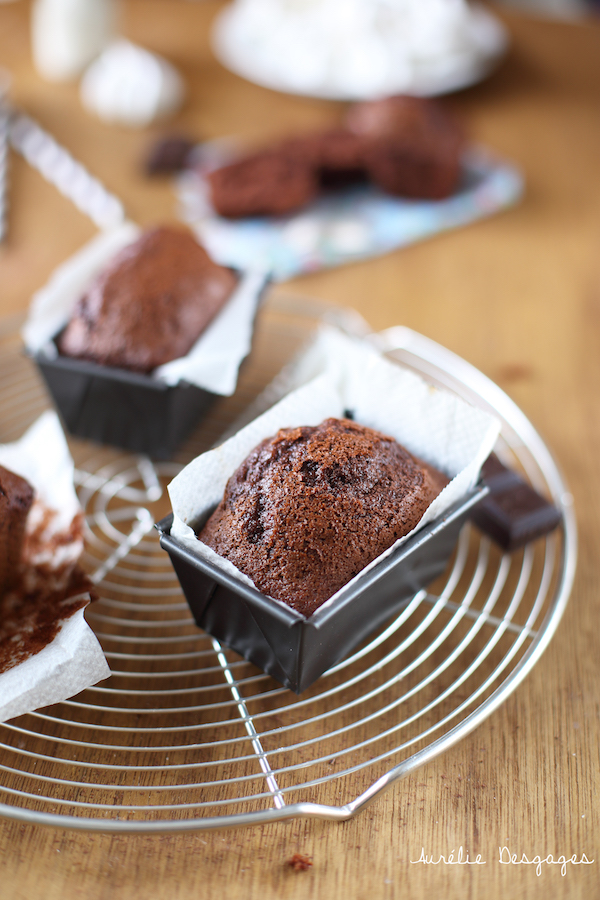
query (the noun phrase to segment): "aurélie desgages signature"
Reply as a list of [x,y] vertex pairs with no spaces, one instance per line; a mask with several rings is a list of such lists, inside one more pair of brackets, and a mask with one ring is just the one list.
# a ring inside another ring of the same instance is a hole
[[[561,854],[555,858],[552,853],[545,856],[535,854],[530,858],[524,853],[512,853],[508,846],[498,848],[498,863],[502,865],[522,866],[534,866],[536,875],[540,877],[543,866],[560,866],[560,875],[565,877],[568,866],[590,865],[594,863],[594,859],[589,860],[584,852],[579,859],[576,853],[568,857]],[[447,856],[440,854],[436,858],[434,854],[427,855],[423,846],[418,860],[410,860],[410,864],[440,865],[438,864],[458,866],[487,865],[487,860],[482,859],[482,854],[477,854],[475,858],[471,859],[466,851],[460,846],[457,853],[454,848]]]

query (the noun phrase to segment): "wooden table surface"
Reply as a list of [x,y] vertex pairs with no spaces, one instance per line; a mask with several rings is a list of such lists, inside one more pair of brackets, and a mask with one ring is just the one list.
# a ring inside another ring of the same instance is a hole
[[[459,353],[502,386],[524,411],[549,444],[574,494],[580,537],[578,572],[572,597],[560,628],[538,665],[502,708],[459,745],[389,791],[357,819],[341,824],[313,821],[176,836],[97,836],[0,821],[0,900],[99,898],[294,898],[312,895],[335,898],[600,897],[599,697],[598,650],[600,510],[600,416],[600,23],[566,24],[504,14],[514,45],[504,65],[488,81],[449,99],[474,138],[520,164],[526,178],[526,194],[520,205],[491,219],[374,260],[299,278],[289,286],[296,292],[359,310],[375,329],[404,323]],[[220,5],[179,0],[124,0],[122,28],[128,36],[174,60],[190,85],[187,105],[172,125],[205,139],[233,133],[255,137],[337,121],[341,108],[333,103],[281,95],[251,85],[224,70],[210,57],[208,25]],[[79,104],[75,85],[46,85],[33,71],[29,57],[28,4],[24,1],[0,6],[0,63],[13,72],[13,99],[36,117],[123,200],[131,217],[144,224],[175,217],[172,186],[146,180],[138,162],[158,127],[139,132],[106,126],[88,116]],[[94,233],[94,227],[20,159],[12,157],[9,239],[0,250],[0,314],[19,313],[55,266]],[[563,877],[558,867],[501,866],[497,848],[505,845],[530,857],[586,855],[593,865],[570,866]],[[421,854],[448,854],[460,846],[486,863],[478,866],[411,865]],[[296,873],[284,863],[295,851],[312,856],[313,868]]]

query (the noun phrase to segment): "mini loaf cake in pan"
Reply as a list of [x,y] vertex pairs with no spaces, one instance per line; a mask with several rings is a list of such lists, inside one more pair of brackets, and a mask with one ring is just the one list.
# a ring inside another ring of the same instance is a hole
[[122,249],[96,278],[80,300],[67,326],[57,341],[60,354],[97,363],[146,373],[172,360],[185,356],[228,299],[237,283],[235,275],[228,269],[215,264],[189,231],[163,226],[143,233],[139,239]]
[[193,459],[168,486],[174,514],[156,524],[198,626],[298,693],[343,657],[444,571],[466,517],[482,491],[476,487],[481,464],[492,448],[500,426],[493,417],[384,358],[369,342],[352,338],[325,327],[278,384],[284,396],[217,447]]
[[317,426],[283,429],[257,446],[228,481],[224,497],[198,537],[249,577],[259,590],[308,616],[390,546],[415,528],[429,505],[449,480],[444,474],[415,457],[392,438],[348,420],[329,418]]
[[168,226],[156,227],[144,232],[132,222],[126,222],[97,236],[55,270],[47,282],[34,296],[23,334],[28,353],[35,358],[66,428],[73,434],[161,458],[170,458],[217,396],[231,396],[236,390],[241,364],[251,351],[256,313],[269,278],[266,269],[236,270],[216,264],[188,229]]

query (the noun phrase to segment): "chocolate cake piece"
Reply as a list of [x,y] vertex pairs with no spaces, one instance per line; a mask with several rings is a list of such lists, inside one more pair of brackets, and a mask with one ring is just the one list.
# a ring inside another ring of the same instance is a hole
[[288,138],[282,142],[279,149],[283,153],[306,163],[316,172],[321,188],[339,188],[367,181],[367,174],[365,164],[365,142],[362,137],[342,128],[337,128]]
[[256,447],[228,481],[223,499],[200,533],[198,538],[249,576],[260,591],[289,605],[307,617],[399,538],[410,532],[448,481],[445,475],[413,456],[394,439],[347,419],[327,419],[318,426],[283,429]]
[[507,552],[511,552],[542,536],[551,533],[562,521],[561,513],[556,507],[533,489],[518,473],[503,465],[495,454],[491,454],[482,467],[482,482],[489,487],[490,492],[474,509],[471,517],[478,528],[488,535]]
[[316,196],[318,187],[317,177],[311,167],[301,159],[275,150],[263,151],[213,171],[207,175],[212,205],[218,214],[228,218],[269,215],[284,215],[303,207]]
[[236,277],[230,270],[215,264],[189,231],[163,226],[146,232],[136,241],[123,249],[99,275],[79,302],[70,321],[57,342],[60,354],[145,373],[165,363],[186,355],[199,337],[230,296],[236,285]]
[[365,140],[365,164],[371,180],[389,194],[415,199],[442,199],[452,194],[458,186],[461,172],[461,157],[464,147],[462,130],[437,102],[427,99],[399,95],[358,104],[349,111],[346,122],[349,130]]
[[20,576],[20,565],[27,517],[34,498],[34,491],[27,480],[0,465],[0,596],[14,587]]
[[437,136],[433,135],[429,137],[382,138],[369,145],[366,152],[366,168],[373,183],[389,194],[410,199],[441,200],[453,194],[459,185],[461,173],[461,144],[449,135]]

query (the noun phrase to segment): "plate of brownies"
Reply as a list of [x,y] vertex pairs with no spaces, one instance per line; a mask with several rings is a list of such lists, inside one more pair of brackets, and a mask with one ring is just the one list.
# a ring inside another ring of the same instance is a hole
[[216,260],[222,264],[245,268],[253,261],[269,271],[275,280],[380,254],[493,213],[518,201],[522,190],[522,178],[514,167],[469,144],[461,126],[438,101],[400,95],[353,105],[340,126],[319,131],[288,136],[246,153],[226,141],[197,147],[193,164],[180,176],[179,191],[182,218],[191,225]]

